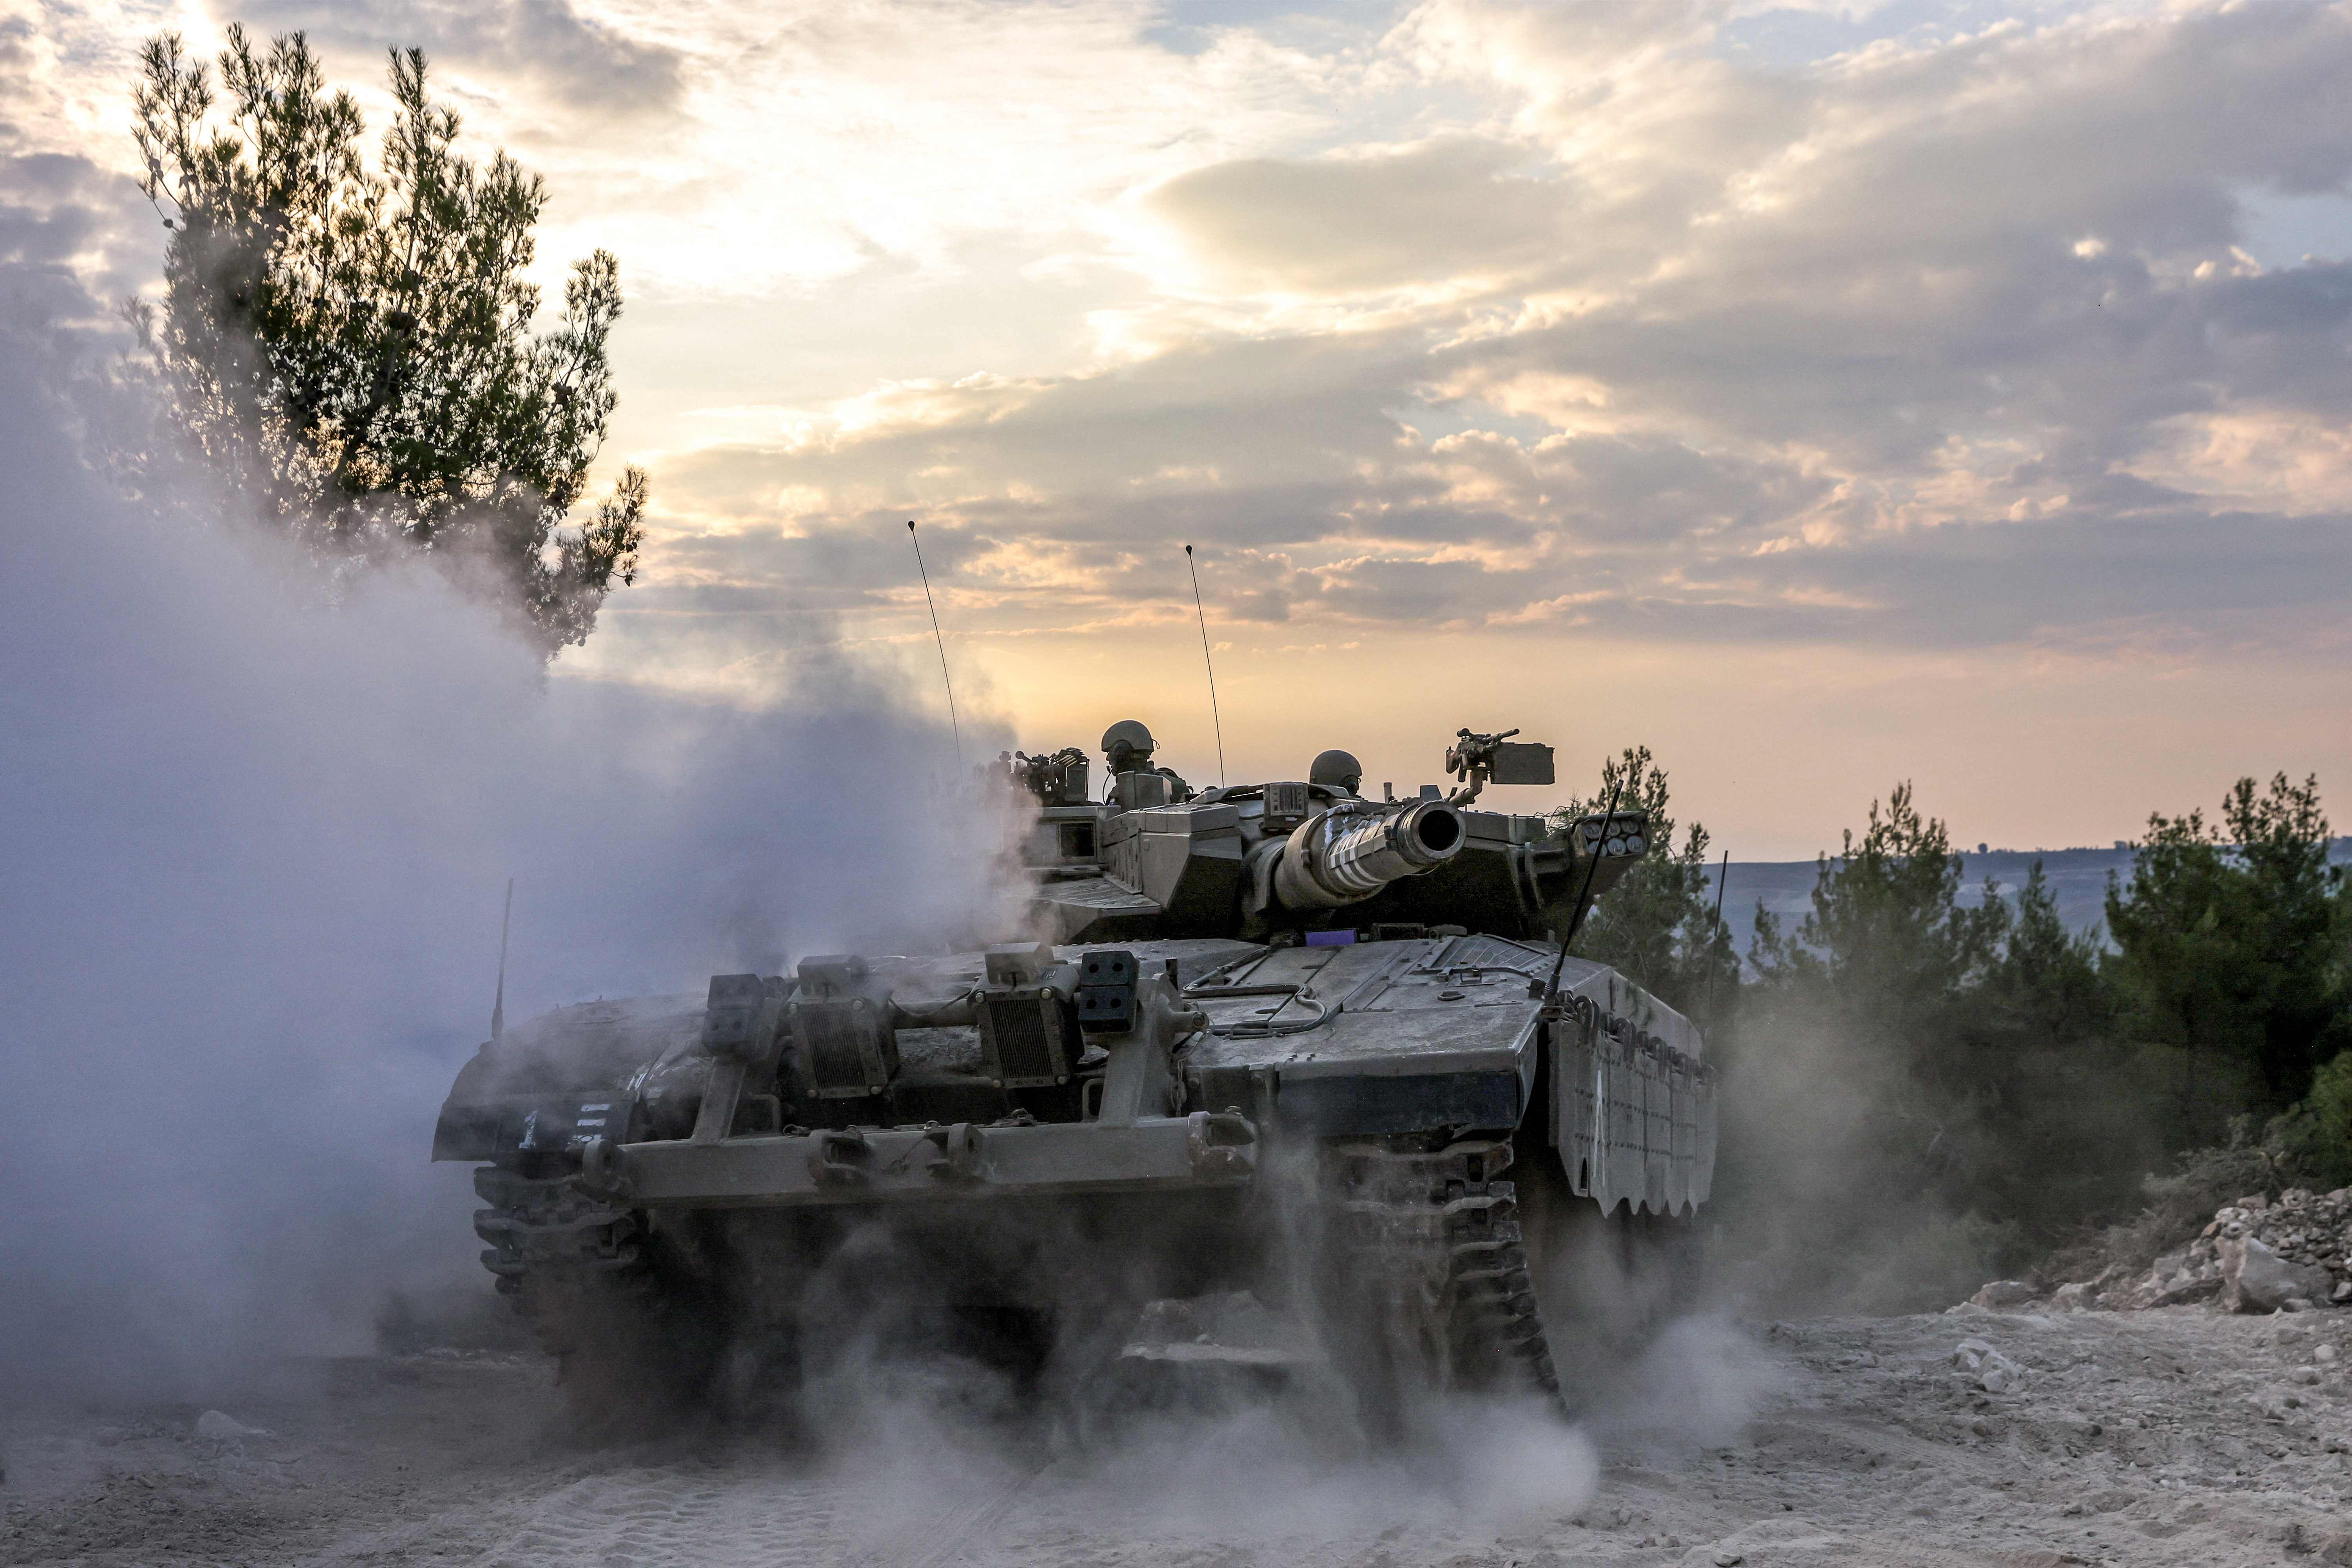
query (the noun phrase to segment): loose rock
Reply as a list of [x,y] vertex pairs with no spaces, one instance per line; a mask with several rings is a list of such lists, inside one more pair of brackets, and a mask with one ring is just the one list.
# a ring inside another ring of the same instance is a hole
[[1953,1352],[1951,1362],[1973,1385],[1988,1393],[1998,1394],[2011,1392],[2022,1385],[2025,1374],[2022,1367],[1982,1340],[1969,1340],[1961,1342]]
[[2286,1310],[2291,1300],[2326,1300],[2334,1286],[2326,1269],[2285,1258],[2258,1238],[2250,1236],[2241,1240],[2224,1240],[2218,1250],[2225,1284],[2221,1303],[2229,1310],[2242,1312],[2269,1312]]
[[2041,1292],[2026,1282],[2015,1280],[1997,1280],[1986,1284],[1970,1299],[1972,1304],[1990,1310],[2000,1310],[2028,1304],[2038,1299]]

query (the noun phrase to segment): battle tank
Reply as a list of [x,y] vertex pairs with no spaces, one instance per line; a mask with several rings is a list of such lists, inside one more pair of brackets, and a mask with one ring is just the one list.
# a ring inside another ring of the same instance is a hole
[[[434,1159],[476,1162],[483,1262],[554,1352],[583,1414],[649,1398],[691,1406],[790,1398],[843,1333],[892,1317],[904,1335],[1007,1369],[1026,1388],[1099,1386],[1106,1365],[1161,1358],[1275,1363],[1313,1352],[1361,1392],[1434,1388],[1564,1394],[1557,1353],[1587,1330],[1539,1245],[1575,1220],[1627,1237],[1688,1220],[1710,1193],[1716,1083],[1695,1026],[1613,972],[1563,952],[1584,911],[1650,849],[1641,813],[1606,810],[1567,823],[1477,807],[1486,785],[1552,783],[1551,749],[1463,730],[1446,759],[1457,788],[1367,800],[1345,752],[1318,758],[1310,778],[1202,791],[1150,764],[1149,733],[1112,746],[1105,799],[1091,799],[1083,752],[1001,758],[993,780],[1024,807],[1018,857],[1034,886],[1025,940],[943,956],[812,955],[787,975],[714,975],[705,994],[564,1006],[491,1039],[460,1072],[436,1124]],[[1225,1336],[1200,1326],[1239,1317],[1259,1325]]]

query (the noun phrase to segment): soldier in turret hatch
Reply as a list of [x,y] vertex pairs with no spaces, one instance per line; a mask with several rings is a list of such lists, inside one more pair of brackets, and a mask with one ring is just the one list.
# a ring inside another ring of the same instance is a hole
[[1189,802],[1194,795],[1184,780],[1171,770],[1151,763],[1157,742],[1140,721],[1119,721],[1105,731],[1101,743],[1109,767],[1106,799],[1124,811]]
[[1349,752],[1331,748],[1319,753],[1310,766],[1308,781],[1311,784],[1323,785],[1341,790],[1351,795],[1360,795],[1362,765]]

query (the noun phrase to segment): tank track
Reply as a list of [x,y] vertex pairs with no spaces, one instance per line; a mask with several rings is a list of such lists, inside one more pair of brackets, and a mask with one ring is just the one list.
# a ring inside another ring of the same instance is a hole
[[1326,1145],[1325,1166],[1332,1201],[1333,1237],[1345,1279],[1367,1293],[1394,1361],[1413,1362],[1433,1387],[1482,1392],[1537,1392],[1558,1404],[1561,1391],[1528,1270],[1513,1182],[1498,1179],[1514,1157],[1509,1139],[1469,1138],[1433,1144],[1412,1140],[1347,1141]]
[[636,1217],[631,1211],[592,1199],[570,1178],[535,1179],[494,1165],[478,1169],[473,1179],[478,1195],[492,1206],[476,1211],[473,1228],[487,1246],[480,1258],[501,1293],[520,1300],[527,1279],[565,1271],[616,1276],[642,1270],[644,1261]]
[[492,1165],[475,1171],[475,1190],[490,1205],[475,1213],[475,1232],[487,1245],[479,1258],[556,1363],[577,1414],[591,1420],[642,1415],[691,1393],[698,1376],[698,1337],[682,1319],[692,1312],[694,1301],[657,1266],[642,1215],[589,1195],[569,1178],[539,1179]]

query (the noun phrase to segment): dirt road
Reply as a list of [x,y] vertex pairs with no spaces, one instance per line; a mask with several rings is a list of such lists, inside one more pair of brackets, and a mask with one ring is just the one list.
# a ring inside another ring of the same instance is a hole
[[1749,1564],[2352,1563],[2352,1311],[2248,1320],[2183,1309],[2131,1314],[1990,1314],[1682,1326],[1570,1433],[1528,1411],[1457,1410],[1454,1428],[1403,1458],[1337,1453],[1272,1407],[1206,1425],[1139,1433],[1110,1455],[1055,1458],[1047,1447],[985,1441],[930,1421],[919,1397],[880,1405],[811,1452],[736,1438],[598,1448],[572,1441],[544,1367],[532,1357],[435,1354],[295,1367],[211,1418],[195,1407],[9,1411],[0,1563],[331,1563],[532,1565],[840,1564],[846,1568],[1234,1568],[1253,1563],[1528,1568],[1562,1563]]

